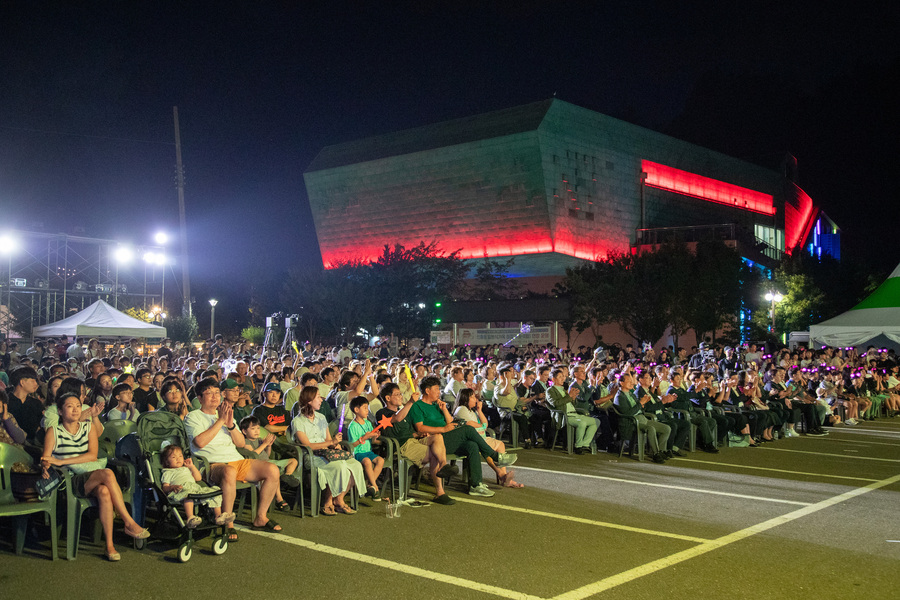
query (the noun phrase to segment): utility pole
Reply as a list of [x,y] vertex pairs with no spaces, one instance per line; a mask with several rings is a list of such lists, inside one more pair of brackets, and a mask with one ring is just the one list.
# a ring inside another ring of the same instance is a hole
[[183,316],[191,316],[192,312],[189,273],[186,222],[184,196],[184,174],[182,160],[179,122],[177,105],[173,109],[175,136],[176,162],[176,178],[179,206],[181,249],[181,259],[184,305],[182,311]]

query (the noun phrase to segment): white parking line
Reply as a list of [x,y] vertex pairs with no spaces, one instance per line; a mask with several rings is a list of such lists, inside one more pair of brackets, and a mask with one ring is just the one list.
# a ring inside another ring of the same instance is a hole
[[704,464],[710,466],[730,467],[740,469],[759,470],[814,477],[819,477],[860,481],[872,482],[879,481],[875,479],[858,477],[834,475],[821,473],[813,473],[763,467],[708,461],[695,459],[681,458],[674,458],[680,462],[690,462]]
[[764,451],[765,450],[809,454],[819,456],[828,456],[861,460],[888,462],[900,463],[900,459],[893,459],[873,457],[853,456],[848,456],[843,454],[827,453],[810,451],[796,450],[781,448],[773,448],[763,446]]
[[282,533],[253,531],[243,526],[235,526],[243,533],[262,536],[314,551],[364,563],[373,566],[381,567],[405,574],[423,578],[506,598],[518,600],[543,600],[542,598],[520,592],[465,579],[384,559],[355,552],[289,536]]
[[618,586],[736,542],[817,512],[867,493],[900,481],[900,474],[844,493],[733,533],[651,562],[556,596],[551,600],[581,600]]
[[547,473],[551,474],[596,479],[637,485],[641,485],[689,492],[740,498],[761,501],[794,505],[801,506],[808,506],[812,503],[749,495],[673,485],[638,481],[612,477],[596,475],[564,472],[552,470],[530,467],[525,467],[516,465],[516,470],[527,470]]
[[[708,538],[703,538],[623,525],[542,511],[509,506],[498,503],[457,497],[455,501],[531,515],[539,516],[595,526],[675,539],[697,543],[709,542]],[[410,493],[425,497],[431,495],[421,492],[414,491]]]

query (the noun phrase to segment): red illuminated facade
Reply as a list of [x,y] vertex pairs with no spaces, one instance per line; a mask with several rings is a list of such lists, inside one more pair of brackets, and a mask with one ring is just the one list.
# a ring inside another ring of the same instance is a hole
[[635,249],[642,231],[711,227],[730,223],[742,236],[769,245],[768,255],[774,262],[779,252],[789,253],[802,246],[818,213],[810,197],[782,174],[554,99],[514,108],[324,148],[304,175],[324,265],[330,267],[347,260],[373,260],[388,245],[436,241],[447,252],[458,250],[464,259],[515,257],[514,276],[561,276],[566,267]]

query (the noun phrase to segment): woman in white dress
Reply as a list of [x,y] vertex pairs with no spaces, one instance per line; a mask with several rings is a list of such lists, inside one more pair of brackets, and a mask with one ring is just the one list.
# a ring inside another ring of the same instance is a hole
[[[328,450],[339,449],[343,434],[339,431],[334,438],[331,437],[325,417],[317,411],[321,407],[322,399],[317,386],[306,386],[300,392],[298,401],[299,415],[292,420],[291,427],[295,441],[310,448],[317,454],[313,459],[318,470],[318,484],[323,491],[323,501],[322,514],[333,517],[336,513],[353,514],[357,512],[345,503],[344,497],[352,485],[356,486],[359,495],[365,494],[365,480],[362,465],[353,458],[342,460],[328,460],[324,455]],[[350,418],[345,424],[349,424]]]

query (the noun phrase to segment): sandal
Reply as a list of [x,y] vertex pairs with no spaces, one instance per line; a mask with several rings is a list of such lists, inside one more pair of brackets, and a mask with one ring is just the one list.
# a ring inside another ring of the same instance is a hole
[[238,536],[237,531],[232,527],[227,528],[227,541],[230,543],[234,543],[238,542]]
[[279,511],[284,512],[290,509],[290,506],[286,501],[282,500],[280,501],[276,501],[274,504],[275,509]]
[[522,484],[513,480],[513,471],[508,471],[504,476],[500,478],[500,482],[503,487],[513,488],[517,489],[526,487]]
[[258,531],[281,532],[281,529],[278,523],[271,519],[270,519],[263,525],[259,526],[255,525],[251,525],[251,531]]
[[334,510],[338,513],[349,515],[355,514],[357,511],[346,505],[340,506],[335,506]]
[[326,516],[335,516],[336,514],[335,510],[333,506],[325,506],[321,509],[320,513]]

